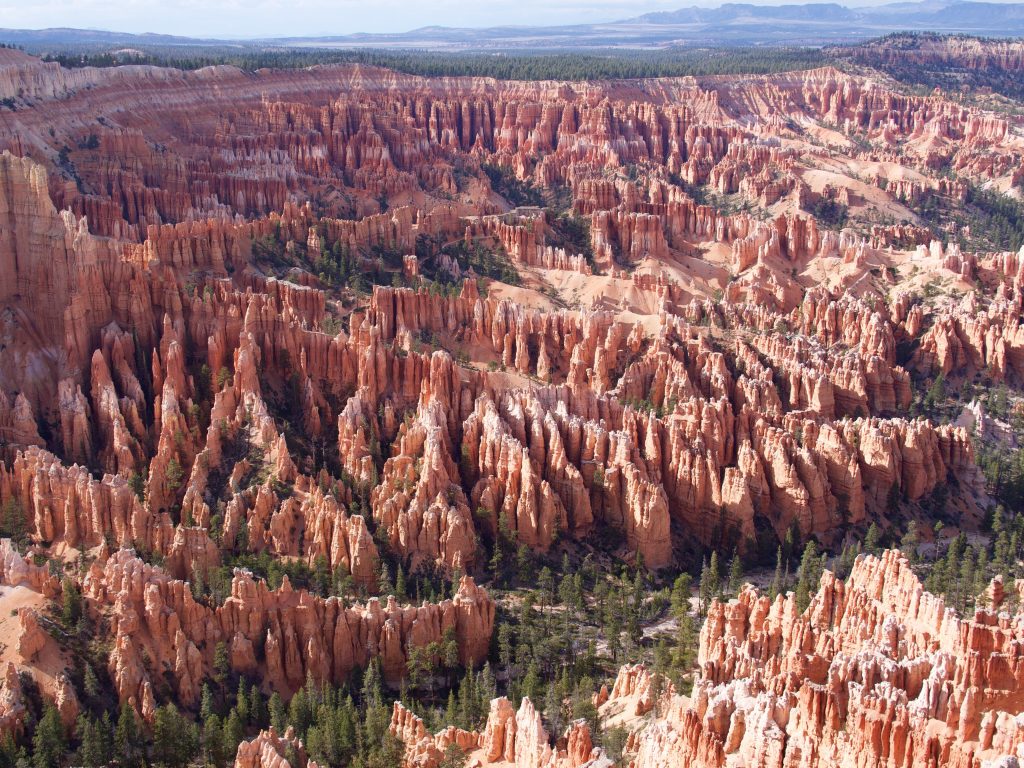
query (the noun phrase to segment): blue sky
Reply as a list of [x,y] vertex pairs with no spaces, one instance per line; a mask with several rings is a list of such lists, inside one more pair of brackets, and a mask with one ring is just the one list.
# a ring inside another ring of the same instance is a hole
[[613,20],[659,10],[670,10],[694,3],[690,0],[641,0],[633,2],[618,0],[496,0],[415,2],[408,0],[0,0],[0,27],[18,28],[73,27],[133,32],[156,32],[193,36],[221,37],[346,34],[353,32],[399,32],[430,25],[479,27],[506,24],[556,24]]
[[[399,32],[429,25],[481,27],[508,24],[542,25],[605,21],[692,5],[718,6],[717,0],[495,0],[415,2],[411,0],[0,0],[0,27],[19,28],[72,27],[132,32],[154,32],[201,37],[236,37],[345,34],[355,32]],[[851,2],[847,5],[863,5],[865,0]]]

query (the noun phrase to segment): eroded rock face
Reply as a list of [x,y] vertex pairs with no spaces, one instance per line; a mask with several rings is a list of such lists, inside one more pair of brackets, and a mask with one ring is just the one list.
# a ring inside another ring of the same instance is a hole
[[[967,429],[912,417],[912,376],[1024,381],[1024,255],[945,248],[917,223],[835,231],[806,211],[828,201],[858,212],[867,196],[896,220],[918,221],[904,203],[965,198],[968,183],[1020,182],[1020,143],[1006,118],[952,100],[895,93],[877,80],[828,68],[763,76],[578,84],[418,78],[355,65],[247,73],[225,67],[192,72],[147,67],[67,70],[0,48],[0,97],[15,100],[0,122],[0,361],[0,506],[39,554],[98,554],[81,583],[90,610],[111,618],[110,671],[120,699],[151,719],[165,680],[180,703],[194,705],[221,642],[234,670],[288,693],[310,678],[335,682],[377,657],[390,683],[402,677],[408,651],[454,632],[464,664],[486,658],[495,604],[475,582],[499,536],[542,552],[570,542],[612,541],[618,557],[658,568],[676,565],[681,544],[743,550],[795,528],[827,544],[947,487],[967,522],[985,501]],[[641,758],[711,762],[748,749],[748,734],[767,733],[754,762],[826,760],[785,740],[802,701],[797,678],[825,687],[834,660],[824,646],[790,654],[780,637],[770,654],[755,640],[740,654],[706,628],[705,679],[692,707],[635,742]],[[531,707],[497,702],[478,744],[488,757],[528,766],[585,764],[590,736],[577,727],[553,746]],[[347,594],[330,599],[235,572],[227,597],[208,589],[224,563],[249,555],[298,563]],[[466,574],[452,599],[416,607],[372,597],[386,556],[405,570]],[[857,668],[827,714],[837,722],[882,722],[903,700]],[[61,580],[2,542],[0,580],[57,598]],[[569,202],[572,216],[507,204],[484,164]],[[413,763],[429,766],[443,743],[470,735],[432,736],[395,710]],[[655,706],[645,670],[625,670],[609,695],[645,715]],[[238,755],[246,766],[281,764],[292,740],[268,733]],[[791,610],[744,593],[741,604],[776,627],[803,626]],[[943,678],[939,721],[1006,681],[949,691]],[[693,198],[704,187],[762,209],[728,214]],[[19,617],[21,657],[39,654],[39,628],[29,612]],[[931,297],[916,273],[941,275],[949,293]],[[14,679],[4,690],[12,725],[20,721]],[[385,284],[353,293],[345,281],[365,274]],[[884,678],[916,701],[909,673]],[[843,174],[870,165],[873,186]],[[1013,45],[990,52],[1012,69]],[[821,748],[839,755],[844,739],[837,734]],[[850,183],[817,180],[822,166]],[[64,716],[76,707],[58,691]]]
[[46,635],[38,620],[36,612],[30,608],[19,608],[18,613],[19,627],[20,632],[17,643],[18,653],[25,661],[30,662],[34,661],[37,655],[46,643]]
[[[972,618],[959,619],[940,599],[924,591],[901,553],[889,550],[879,558],[861,555],[845,583],[826,571],[806,611],[797,613],[793,593],[773,601],[746,587],[734,601],[713,604],[700,634],[699,677],[691,697],[670,697],[655,720],[630,735],[634,768],[690,763],[706,767],[733,763],[787,766],[798,760],[815,767],[888,762],[904,765],[981,765],[1016,752],[1021,739],[1014,696],[1024,672],[1016,653],[1023,631],[1019,618],[979,609]],[[637,672],[624,667],[615,688],[629,688]]]
[[291,728],[281,736],[271,728],[260,733],[256,738],[249,741],[243,741],[239,745],[234,764],[235,768],[318,768],[317,763],[308,759],[302,744],[295,736]]
[[482,733],[464,731],[450,726],[431,736],[422,721],[395,701],[390,730],[406,747],[404,762],[405,768],[435,768],[441,763],[449,746],[455,744],[468,758],[470,766],[508,765],[523,768],[611,768],[612,762],[600,748],[594,748],[589,728],[584,721],[577,721],[570,726],[554,748],[549,743],[549,738],[533,705],[528,698],[524,698],[518,711],[514,711],[508,700],[503,697],[492,700],[487,722]]
[[134,699],[141,712],[152,686],[151,674],[165,669],[174,675],[179,699],[187,705],[198,703],[203,681],[211,672],[217,645],[223,643],[233,670],[268,681],[276,690],[293,692],[309,680],[341,684],[355,666],[365,666],[373,658],[379,658],[386,681],[395,684],[405,675],[407,649],[441,641],[449,630],[458,644],[460,663],[467,664],[485,659],[494,623],[494,602],[466,575],[453,598],[437,604],[399,606],[393,597],[350,606],[337,598],[322,599],[302,590],[293,590],[286,576],[281,588],[272,590],[245,571],[236,571],[228,599],[215,609],[196,601],[187,582],[176,580],[160,568],[146,564],[127,549],[113,553],[102,566],[95,562],[85,580],[86,596],[100,609],[113,608],[112,629],[115,644],[108,666],[122,703]]
[[[880,143],[906,139],[906,165],[930,167],[917,137],[945,145],[964,174],[991,177],[1009,140],[999,119],[934,98],[904,97],[830,69],[738,81],[674,82],[661,88],[510,86],[470,80],[435,81],[344,67],[305,72],[260,72],[250,84],[228,69],[200,75],[149,70],[69,74],[5,50],[5,80],[40,100],[13,113],[21,143],[0,138],[15,154],[63,140],[75,115],[116,99],[148,103],[145,121],[128,126],[105,116],[94,141],[67,140],[81,186],[60,182],[61,169],[7,153],[2,162],[4,237],[0,250],[15,276],[5,300],[31,349],[4,348],[0,427],[21,450],[7,461],[0,494],[28,509],[36,539],[92,548],[104,537],[160,554],[179,579],[209,571],[244,534],[249,551],[325,563],[372,589],[377,551],[363,516],[371,516],[406,568],[472,569],[480,564],[480,543],[506,525],[522,543],[544,551],[563,534],[582,539],[607,526],[623,537],[623,554],[659,568],[673,561],[671,532],[741,548],[766,526],[781,535],[794,524],[827,540],[846,524],[882,515],[893,489],[913,503],[953,475],[974,484],[971,449],[963,433],[907,420],[909,370],[896,362],[896,345],[921,338],[911,364],[921,372],[981,367],[1012,379],[1019,371],[1015,253],[980,257],[881,229],[868,239],[824,229],[812,216],[787,211],[762,219],[699,205],[661,172],[760,200],[851,198],[848,189],[814,189],[802,178],[809,155],[767,142],[732,119],[740,112],[771,132],[782,113],[864,132]],[[415,257],[417,242],[500,249],[513,265],[630,285],[618,307],[551,311],[481,288],[448,252]],[[897,260],[891,241],[915,240],[913,254],[962,279],[1004,283],[998,302],[928,310],[901,293],[890,302],[807,277],[838,258],[853,285]],[[466,279],[457,296],[379,286],[341,332],[319,332],[336,323],[314,261],[344,255],[359,267],[383,251],[401,255],[401,274],[416,280],[425,267]],[[500,165],[542,187],[567,186],[576,213],[588,220],[593,267],[566,241],[560,222],[539,209],[502,210],[483,175],[464,190],[452,179],[455,158]],[[709,301],[713,275],[685,277],[665,266],[703,248],[720,249],[732,275],[723,304]],[[224,124],[262,126],[213,165],[196,147],[226,141]],[[379,199],[412,191],[445,197],[438,205],[401,204],[380,211]],[[263,270],[269,241],[296,265],[283,280]],[[303,191],[347,189],[330,211],[315,213]],[[421,352],[423,338],[472,353],[476,366],[460,367],[443,351]],[[159,154],[186,115],[195,141]],[[280,421],[317,443],[295,458]],[[335,426],[341,482],[323,467]],[[651,166],[637,178],[593,173],[639,163]],[[369,503],[352,513],[355,487],[370,489]],[[892,195],[925,195],[923,182],[909,182]],[[148,93],[124,90],[134,76],[146,79]],[[273,136],[300,125],[280,150]],[[225,102],[200,110],[213,88]],[[43,441],[34,420],[54,425]]]
[[27,711],[25,703],[23,690],[17,669],[12,662],[8,662],[4,671],[4,676],[0,684],[0,730],[10,733],[19,733],[24,727],[24,718]]

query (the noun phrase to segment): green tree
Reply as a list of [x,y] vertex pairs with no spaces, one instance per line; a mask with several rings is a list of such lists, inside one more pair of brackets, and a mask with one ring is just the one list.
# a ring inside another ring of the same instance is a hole
[[113,759],[113,753],[109,729],[104,727],[95,717],[83,714],[78,717],[77,732],[81,741],[78,751],[78,760],[86,768],[99,768],[108,764]]
[[867,531],[864,542],[864,548],[866,552],[876,555],[881,551],[881,532],[876,523],[872,522]]
[[702,614],[706,614],[711,601],[721,596],[721,580],[718,556],[717,551],[713,551],[710,560],[702,569],[699,591],[701,605],[700,609]]
[[211,714],[204,721],[202,737],[203,753],[208,764],[218,768],[224,768],[228,762],[228,749],[224,739],[224,734],[220,719],[216,714]]
[[29,527],[24,510],[19,502],[11,496],[4,503],[0,513],[0,536],[7,537],[15,541],[22,539],[27,532]]
[[156,763],[167,768],[185,768],[199,751],[199,740],[197,731],[194,725],[180,713],[173,703],[168,703],[156,710],[153,726],[153,756]]
[[464,751],[455,743],[451,743],[447,747],[442,761],[439,763],[438,768],[464,768],[467,761],[467,757]]
[[136,716],[133,708],[126,704],[121,706],[114,736],[115,751],[119,765],[125,768],[139,768],[142,764],[141,734]]
[[817,550],[814,540],[809,540],[805,546],[798,573],[797,584],[795,598],[798,611],[803,612],[809,604],[811,594],[815,589],[821,577],[822,563],[817,554]]
[[245,732],[244,719],[236,708],[232,708],[225,723],[222,731],[225,748],[228,754],[235,754],[238,746],[244,738]]
[[782,546],[778,546],[776,554],[776,564],[773,578],[769,587],[769,597],[774,601],[775,598],[786,590],[786,576],[784,572],[784,556]]
[[397,571],[395,586],[395,595],[398,600],[403,601],[407,599],[407,590],[405,574],[401,565],[399,565]]
[[672,588],[670,600],[670,605],[673,615],[677,617],[684,613],[688,613],[690,609],[690,600],[692,588],[692,578],[689,573],[684,573],[676,578]]
[[730,594],[738,594],[742,583],[743,574],[742,563],[737,551],[734,551],[730,564],[729,587]]
[[223,696],[230,672],[230,663],[226,645],[222,640],[215,645],[213,668],[213,678],[219,687],[221,696]]
[[916,520],[911,520],[908,524],[907,530],[902,537],[900,543],[900,549],[912,564],[919,561],[918,549],[920,542],[920,535],[918,529],[918,524]]
[[76,626],[78,621],[82,617],[83,604],[81,594],[76,584],[69,579],[62,580],[62,602],[61,619],[66,628],[72,628]]
[[382,560],[380,564],[380,571],[378,579],[378,591],[383,596],[392,595],[395,591],[391,578],[390,570],[386,562]]
[[56,768],[62,764],[68,749],[63,726],[58,712],[52,704],[46,703],[44,713],[36,727],[32,742],[33,746],[33,762],[37,768]]
[[133,472],[130,476],[128,482],[129,487],[140,503],[145,503],[146,478],[139,472]]
[[101,686],[98,678],[91,664],[86,663],[83,675],[83,685],[86,696],[89,700],[94,700],[101,694]]
[[287,710],[279,693],[275,690],[270,697],[268,709],[269,709],[270,724],[281,734],[285,731],[287,724]]
[[184,478],[184,470],[181,464],[176,457],[172,457],[168,462],[165,473],[165,477],[168,489],[173,495],[180,487]]

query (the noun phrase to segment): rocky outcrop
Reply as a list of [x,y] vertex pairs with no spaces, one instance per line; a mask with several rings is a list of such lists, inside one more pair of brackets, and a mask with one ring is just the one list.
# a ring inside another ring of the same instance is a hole
[[45,645],[47,636],[39,623],[36,612],[30,608],[19,608],[17,614],[20,627],[17,648],[19,656],[27,662],[32,662]]
[[[690,698],[672,697],[654,722],[637,729],[629,738],[635,767],[671,765],[682,759],[701,766],[741,763],[781,766],[799,758],[816,767],[894,760],[897,764],[980,765],[1015,751],[1020,741],[1012,695],[1021,675],[1015,649],[1021,630],[1018,619],[980,609],[971,618],[958,618],[940,599],[924,591],[901,553],[891,550],[880,557],[860,556],[845,584],[826,571],[806,611],[798,613],[792,593],[772,601],[748,587],[731,603],[713,603],[701,633],[699,655],[700,677]],[[619,680],[633,679],[632,671],[622,671]]]
[[309,760],[301,742],[290,728],[284,735],[279,735],[271,728],[260,733],[256,738],[248,741],[242,741],[239,745],[234,763],[234,768],[318,768],[316,761]]
[[27,712],[22,685],[16,668],[13,662],[7,662],[3,678],[0,682],[0,731],[7,733],[20,733],[24,726],[24,719]]
[[[204,677],[212,666],[217,645],[223,642],[232,668],[241,674],[258,675],[282,691],[295,691],[309,678],[340,684],[355,666],[364,666],[373,658],[379,658],[386,681],[396,684],[405,674],[407,649],[441,641],[450,631],[458,645],[460,662],[467,665],[485,658],[494,624],[494,602],[466,575],[453,598],[434,604],[400,607],[393,597],[349,606],[337,598],[324,599],[292,588],[287,578],[277,591],[243,571],[236,571],[229,596],[221,606],[211,608],[195,600],[187,582],[175,580],[159,568],[145,564],[129,550],[119,550],[102,565],[95,562],[85,580],[86,595],[97,609],[115,609],[111,620],[115,646],[108,666],[122,702],[134,700],[142,715],[151,690],[151,675],[168,671],[176,681],[178,696],[183,703],[197,703]],[[150,662],[143,664],[143,651]]]
[[514,711],[508,700],[503,697],[493,700],[483,732],[468,732],[450,726],[432,736],[426,729],[422,721],[396,701],[389,730],[406,746],[404,761],[405,768],[434,768],[441,763],[449,746],[454,745],[470,759],[467,765],[480,766],[493,765],[511,765],[518,768],[611,768],[613,763],[600,748],[594,748],[589,728],[583,721],[574,722],[555,746],[551,745],[538,713],[528,698],[524,698],[518,711]]

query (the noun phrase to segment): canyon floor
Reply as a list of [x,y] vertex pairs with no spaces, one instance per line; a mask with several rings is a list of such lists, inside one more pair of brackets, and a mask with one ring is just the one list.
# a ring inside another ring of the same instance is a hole
[[886,38],[818,68],[760,74],[573,81],[418,76],[356,63],[292,68],[66,66],[0,47],[0,765],[478,768],[1016,766],[1024,754],[1024,620],[1020,615],[1024,537],[1024,327],[1024,122],[1014,85],[1024,62],[1020,43],[927,36],[910,45]]

